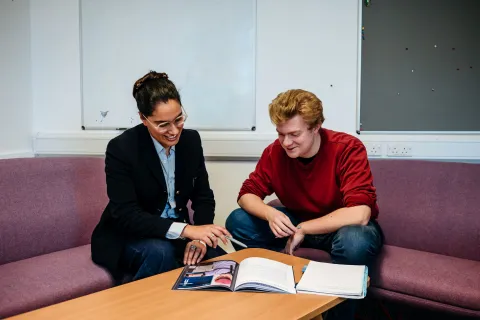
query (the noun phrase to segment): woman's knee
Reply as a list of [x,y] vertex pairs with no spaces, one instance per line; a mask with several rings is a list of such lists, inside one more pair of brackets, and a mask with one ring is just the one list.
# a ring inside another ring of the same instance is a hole
[[171,241],[167,240],[159,239],[146,239],[142,241],[143,251],[143,255],[146,257],[150,256],[159,257],[163,257],[167,259],[174,259],[175,253],[175,248]]
[[164,272],[172,270],[178,267],[175,257],[175,248],[171,241],[160,239],[155,239],[145,239],[129,243],[126,248],[121,262],[125,271],[133,275],[132,281]]

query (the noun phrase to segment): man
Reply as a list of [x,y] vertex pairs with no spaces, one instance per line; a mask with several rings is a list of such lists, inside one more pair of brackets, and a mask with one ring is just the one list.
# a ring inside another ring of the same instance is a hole
[[[133,281],[171,270],[183,264],[196,264],[205,257],[211,258],[226,253],[217,246],[219,237],[226,244],[225,236],[230,235],[226,229],[213,224],[215,204],[213,192],[210,188],[199,134],[195,131],[183,129],[187,116],[182,106],[179,93],[166,74],[153,71],[136,81],[132,94],[136,100],[142,124],[128,130],[108,143],[106,154],[105,167],[109,202],[99,222],[92,235],[92,257],[93,261],[107,268],[118,282],[126,275],[131,275]],[[194,211],[194,225],[190,224],[187,203],[191,200]]]
[[[351,135],[322,128],[324,119],[322,102],[312,93],[302,90],[289,90],[278,95],[269,106],[269,115],[278,132],[278,139],[265,149],[254,171],[242,185],[238,198],[239,209],[233,211],[226,221],[226,227],[234,237],[250,247],[260,247],[292,254],[300,246],[321,249],[330,253],[333,263],[369,265],[378,253],[383,243],[383,237],[380,227],[376,221],[379,212],[376,200],[376,194],[365,148],[359,140]],[[275,208],[267,205],[263,201],[266,196],[275,193],[284,207]],[[352,307],[350,313],[346,318],[353,318]]]

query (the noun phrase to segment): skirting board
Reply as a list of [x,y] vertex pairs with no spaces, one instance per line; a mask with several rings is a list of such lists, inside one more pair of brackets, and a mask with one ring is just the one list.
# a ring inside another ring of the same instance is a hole
[[0,153],[0,159],[4,159],[23,158],[29,158],[34,157],[35,153],[31,150],[27,151],[23,151],[7,152]]
[[[393,158],[463,160],[475,160],[480,159],[480,136],[434,136],[430,135],[406,136],[370,136],[364,135],[359,137],[366,146],[368,151],[372,150],[372,144],[379,148],[375,148],[375,154],[368,154],[372,158]],[[39,155],[104,155],[108,142],[120,133],[115,131],[95,132],[58,132],[38,133],[34,140],[34,154]],[[207,158],[224,159],[230,158],[237,159],[258,159],[264,150],[278,136],[268,133],[264,134],[251,132],[220,133],[216,132],[201,132],[204,153]],[[409,154],[405,156],[393,154],[389,151],[393,147],[409,147]]]

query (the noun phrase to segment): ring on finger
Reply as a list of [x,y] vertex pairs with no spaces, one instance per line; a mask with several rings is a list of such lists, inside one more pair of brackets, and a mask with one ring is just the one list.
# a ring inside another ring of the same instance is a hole
[[197,248],[195,245],[191,245],[190,247],[190,251],[191,250],[195,251]]

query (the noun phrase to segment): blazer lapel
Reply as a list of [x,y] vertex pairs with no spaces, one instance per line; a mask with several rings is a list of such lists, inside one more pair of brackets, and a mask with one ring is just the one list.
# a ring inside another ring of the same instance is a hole
[[139,142],[143,160],[144,160],[147,165],[160,185],[164,190],[167,190],[166,182],[161,165],[160,160],[153,143],[152,138],[149,133],[147,127],[142,127],[144,128],[139,136]]
[[175,147],[175,186],[176,190],[180,189],[185,176],[187,163],[189,156],[186,144],[185,137],[182,133],[179,140],[179,141]]

